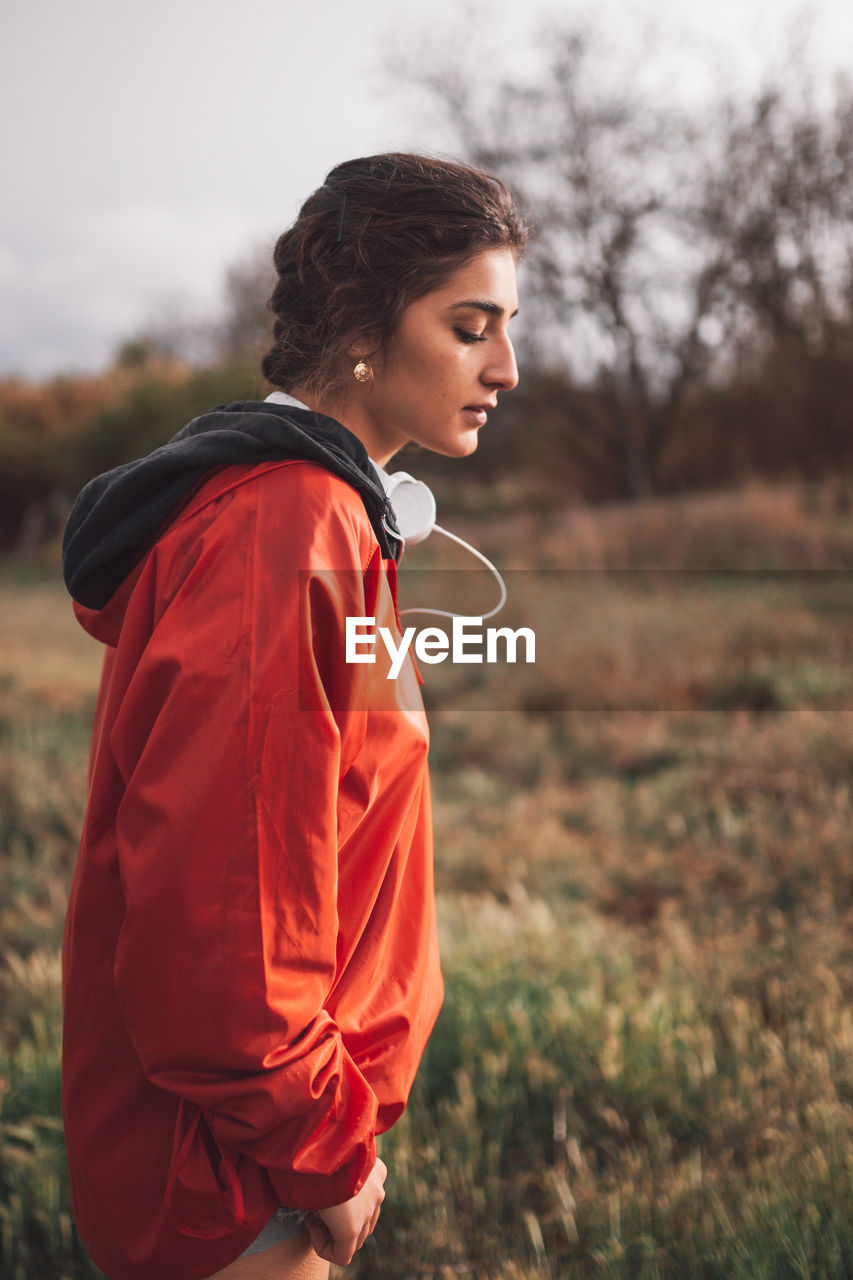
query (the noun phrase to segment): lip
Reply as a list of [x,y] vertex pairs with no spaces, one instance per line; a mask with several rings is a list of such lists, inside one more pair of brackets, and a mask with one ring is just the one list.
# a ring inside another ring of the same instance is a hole
[[487,420],[487,412],[495,407],[492,403],[478,405],[470,405],[463,407],[462,413],[475,425],[479,427],[484,426]]

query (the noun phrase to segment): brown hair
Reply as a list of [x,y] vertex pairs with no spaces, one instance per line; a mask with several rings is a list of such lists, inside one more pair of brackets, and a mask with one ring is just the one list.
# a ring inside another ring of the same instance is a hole
[[528,235],[509,189],[498,178],[465,165],[414,154],[391,153],[346,161],[330,171],[324,184],[305,201],[294,225],[281,235],[273,252],[278,281],[269,304],[275,316],[274,343],[262,361],[263,374],[274,385],[288,392],[297,386],[321,397],[333,389],[340,374],[340,363],[348,347],[360,341],[370,343],[374,352],[385,349],[407,304],[440,286],[457,269],[484,248],[508,248],[522,252]]

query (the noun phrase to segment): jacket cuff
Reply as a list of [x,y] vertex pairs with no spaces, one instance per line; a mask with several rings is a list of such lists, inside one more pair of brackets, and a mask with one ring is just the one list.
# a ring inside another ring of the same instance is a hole
[[371,1136],[357,1146],[353,1155],[347,1163],[333,1173],[313,1173],[268,1169],[268,1176],[282,1204],[287,1207],[315,1211],[342,1204],[355,1196],[367,1180],[376,1162],[377,1152],[375,1136]]

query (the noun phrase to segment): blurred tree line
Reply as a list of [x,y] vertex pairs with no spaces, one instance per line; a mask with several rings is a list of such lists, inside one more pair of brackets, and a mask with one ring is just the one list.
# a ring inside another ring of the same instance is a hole
[[407,82],[422,89],[433,111],[443,113],[463,155],[506,178],[522,199],[535,232],[523,280],[520,355],[526,375],[495,432],[484,432],[476,463],[480,470],[534,473],[543,500],[569,494],[595,501],[731,483],[749,474],[819,474],[852,468],[853,448],[853,87],[839,77],[829,91],[809,72],[804,39],[791,48],[788,68],[767,76],[754,93],[723,92],[692,109],[642,90],[644,49],[633,72],[613,61],[594,31],[579,27],[548,30],[523,74],[483,77],[471,57],[489,62],[481,47],[463,38],[406,68]]
[[[484,431],[477,454],[460,464],[424,454],[416,460],[420,472],[446,477],[444,491],[461,503],[557,504],[573,499],[596,501],[730,484],[751,475],[822,475],[853,470],[853,89],[841,78],[821,98],[804,65],[767,79],[754,94],[721,94],[698,112],[640,90],[640,79],[606,68],[593,35],[563,27],[533,50],[526,74],[477,76],[444,47],[434,59],[424,52],[403,78],[452,123],[457,153],[502,175],[518,193],[536,233],[524,266],[518,340],[522,380]],[[68,499],[92,474],[151,449],[211,405],[266,393],[257,365],[271,330],[265,303],[272,286],[271,253],[265,248],[232,265],[226,279],[224,316],[207,335],[207,360],[190,359],[181,333],[165,327],[133,337],[118,349],[113,368],[97,378],[61,378],[36,386],[12,380],[0,383],[0,543],[26,550],[60,521]]]

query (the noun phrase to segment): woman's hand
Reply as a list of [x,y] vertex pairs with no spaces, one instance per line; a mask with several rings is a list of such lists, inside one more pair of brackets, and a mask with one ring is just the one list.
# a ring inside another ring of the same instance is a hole
[[386,1164],[378,1158],[367,1180],[357,1194],[349,1201],[307,1215],[304,1222],[315,1251],[320,1257],[337,1265],[347,1265],[376,1227],[382,1202],[385,1197],[384,1185],[387,1174]]

